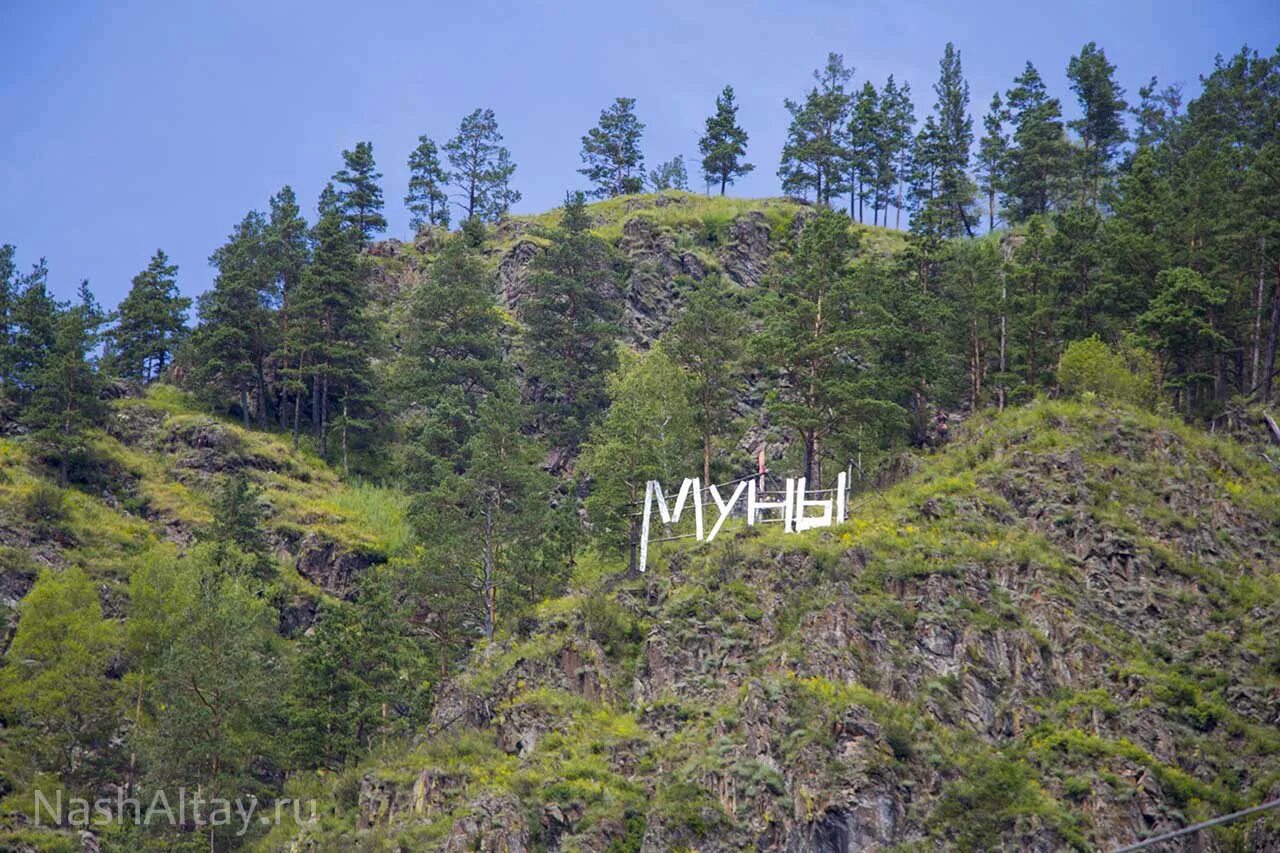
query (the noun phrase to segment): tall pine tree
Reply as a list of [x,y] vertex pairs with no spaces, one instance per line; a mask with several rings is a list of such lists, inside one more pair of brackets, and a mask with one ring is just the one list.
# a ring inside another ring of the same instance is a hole
[[410,155],[408,162],[410,176],[405,203],[411,215],[411,225],[418,230],[427,224],[448,227],[450,220],[448,197],[445,188],[450,179],[449,173],[442,167],[437,147],[431,139],[424,135],[419,137],[419,144]]
[[501,144],[503,140],[493,109],[477,109],[462,119],[458,132],[446,145],[444,149],[451,167],[451,182],[459,191],[461,207],[467,220],[474,219],[492,221],[501,217],[521,198],[521,194],[509,186],[516,167],[507,148]]
[[724,195],[728,185],[754,170],[755,166],[744,161],[748,134],[737,122],[737,107],[733,87],[727,84],[716,100],[716,113],[706,119],[705,132],[699,143],[699,150],[703,157],[702,162],[703,174],[708,187],[719,184],[720,195]]
[[597,186],[593,194],[600,198],[638,193],[643,189],[644,173],[644,155],[640,148],[640,141],[645,126],[635,114],[635,99],[619,97],[611,106],[601,112],[599,124],[582,137],[581,159],[584,165],[579,171]]
[[187,314],[191,300],[179,295],[176,278],[177,269],[162,250],[157,250],[146,269],[133,278],[131,289],[118,308],[118,323],[111,333],[115,346],[114,354],[119,369],[124,375],[148,382],[162,374],[184,333]]
[[336,187],[338,204],[345,224],[359,236],[361,244],[367,244],[373,236],[386,230],[387,223],[382,211],[384,205],[382,191],[378,183],[382,176],[376,169],[371,142],[359,142],[353,150],[342,152],[345,167],[333,176]]

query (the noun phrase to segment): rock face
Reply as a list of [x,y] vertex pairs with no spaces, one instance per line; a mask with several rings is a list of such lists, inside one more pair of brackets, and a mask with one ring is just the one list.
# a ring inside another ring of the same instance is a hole
[[[623,325],[631,343],[644,346],[656,339],[677,318],[682,302],[681,280],[697,282],[713,271],[722,271],[733,283],[749,289],[761,285],[773,250],[770,227],[764,213],[750,210],[729,221],[726,242],[714,248],[701,242],[702,235],[661,225],[641,208],[624,221],[616,247],[628,270],[625,285],[616,297],[623,302]],[[521,232],[497,260],[498,291],[504,306],[514,309],[528,294],[529,266],[546,244]]]
[[707,275],[707,267],[693,251],[677,249],[674,236],[646,217],[637,215],[625,223],[619,249],[630,262],[630,273],[625,290],[626,302],[623,323],[636,342],[643,343],[655,340],[675,319],[679,302],[678,278],[683,277],[697,282]]
[[296,570],[303,576],[332,595],[348,599],[355,598],[359,576],[378,560],[373,556],[355,552],[315,533],[308,533],[297,546]]
[[[846,526],[784,540],[738,532],[709,547],[670,552],[641,579],[619,578],[547,607],[519,636],[481,650],[460,677],[441,687],[415,787],[372,772],[385,801],[431,802],[420,809],[372,809],[368,826],[390,836],[429,824],[455,849],[777,850],[792,853],[910,848],[1059,850],[1114,847],[1261,799],[1280,759],[1265,747],[1280,701],[1274,669],[1280,593],[1259,591],[1280,568],[1280,475],[1241,468],[1239,453],[1224,444],[1189,437],[1148,416],[1097,410],[1067,421],[1053,403],[1007,415],[993,435],[976,434],[920,468]],[[1272,849],[1275,831],[1264,822],[1241,828],[1243,849]],[[473,757],[464,780],[451,767],[451,742]],[[507,776],[525,781],[509,786],[469,782]],[[1224,849],[1220,838],[1207,834],[1198,849]],[[1062,436],[1031,449],[1049,431]]]
[[718,258],[726,273],[734,282],[743,287],[756,287],[761,284],[771,255],[770,230],[764,214],[758,211],[751,211],[733,220],[729,226],[729,244],[718,251]]

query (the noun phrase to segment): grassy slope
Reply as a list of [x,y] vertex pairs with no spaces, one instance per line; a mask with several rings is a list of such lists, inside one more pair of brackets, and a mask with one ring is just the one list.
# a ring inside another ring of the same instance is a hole
[[[628,849],[647,831],[675,846],[714,837],[733,847],[791,824],[818,820],[851,789],[891,804],[903,814],[904,837],[969,847],[1043,839],[1056,846],[1090,846],[1130,836],[1151,817],[1172,825],[1260,800],[1280,777],[1280,737],[1267,718],[1280,685],[1278,545],[1280,477],[1241,447],[1156,415],[1062,402],[1042,403],[968,423],[963,439],[883,495],[862,500],[843,527],[799,535],[739,530],[709,546],[659,548],[647,577],[633,582],[610,576],[615,567],[584,561],[571,594],[540,606],[536,628],[481,649],[437,710],[437,723],[413,749],[398,746],[333,782],[294,780],[295,793],[327,798],[334,812],[307,833],[328,843],[430,845],[480,802],[508,802],[538,840],[545,805],[578,809],[563,849]],[[406,794],[372,830],[357,830],[357,792],[366,774]],[[535,749],[520,757],[512,740],[525,731],[540,732]]]
[[111,429],[92,433],[93,481],[60,490],[49,476],[32,466],[21,438],[0,440],[0,523],[11,529],[30,528],[37,493],[62,508],[41,525],[48,547],[39,548],[53,563],[74,563],[103,578],[126,579],[134,562],[146,551],[186,540],[211,520],[211,504],[224,472],[203,470],[192,464],[192,449],[183,438],[197,433],[218,440],[213,455],[234,465],[260,487],[269,529],[275,532],[315,532],[346,548],[390,555],[408,545],[405,498],[391,490],[343,482],[321,459],[305,451],[293,451],[287,437],[249,430],[203,414],[190,398],[170,386],[152,386],[145,397],[114,401]]

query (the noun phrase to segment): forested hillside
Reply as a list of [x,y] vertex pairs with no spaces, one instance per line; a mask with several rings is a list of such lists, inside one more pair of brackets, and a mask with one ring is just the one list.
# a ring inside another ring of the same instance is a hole
[[[947,44],[932,94],[858,77],[834,52],[785,110],[791,125],[781,153],[753,151],[730,85],[717,96],[697,142],[705,194],[693,193],[682,157],[645,168],[642,105],[620,96],[582,137],[582,182],[555,211],[517,216],[519,171],[492,109],[475,109],[443,145],[424,136],[408,158],[414,235],[387,239],[386,202],[371,142],[354,144],[309,214],[288,185],[236,223],[210,258],[215,283],[194,301],[181,296],[178,268],[158,249],[114,311],[99,305],[86,283],[69,303],[52,297],[44,260],[24,272],[9,244],[0,257],[0,844],[17,849],[343,849],[780,849],[1105,847],[1276,796],[1279,432],[1274,417],[1280,313],[1280,58],[1245,49],[1212,65],[1192,97],[1154,80],[1129,97],[1102,49],[1091,42],[1067,63],[1071,93],[1052,94],[1030,62],[976,122],[959,51]],[[638,504],[647,480],[729,482],[754,473],[761,458],[772,476],[803,476],[816,488],[852,471],[851,520],[830,530],[783,537],[733,527],[714,545],[656,545],[646,575],[637,571]],[[94,825],[38,822],[37,795],[111,799],[182,788],[208,799],[314,800],[315,819],[239,826],[205,817],[137,828],[108,806]],[[1265,850],[1280,842],[1265,821],[1204,836],[1209,846]],[[776,160],[781,197],[732,198],[733,181]]]

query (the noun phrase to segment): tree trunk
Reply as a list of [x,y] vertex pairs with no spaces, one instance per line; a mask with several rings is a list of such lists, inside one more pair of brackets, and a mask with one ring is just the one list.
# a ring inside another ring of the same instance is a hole
[[1265,404],[1271,401],[1273,375],[1275,371],[1275,360],[1277,344],[1277,338],[1280,334],[1280,261],[1276,269],[1276,283],[1273,292],[1270,323],[1263,366],[1262,387],[1261,399]]
[[710,411],[711,407],[709,396],[704,396],[703,402],[704,406],[704,426],[703,433],[704,443],[703,488],[708,487],[711,483],[710,473],[711,445],[712,439]]
[[1005,271],[1002,264],[1000,276],[1002,285],[1001,300],[1001,314],[999,319],[1000,327],[999,350],[999,367],[1000,377],[998,389],[998,410],[1003,412],[1006,401],[1005,375],[1007,367],[1006,360],[1007,336],[1007,316],[1004,310],[1004,305],[1007,298],[1007,283]]
[[484,523],[483,591],[484,599],[484,631],[486,639],[491,640],[494,635],[496,620],[496,599],[493,582],[492,523],[492,502],[487,500],[485,508]]
[[298,363],[298,381],[301,386],[295,392],[292,430],[293,436],[293,447],[296,452],[299,445],[300,419],[302,400],[305,385],[302,386],[303,358],[300,353]]
[[320,439],[320,450],[322,458],[327,459],[328,415],[328,377],[326,373],[322,380],[321,400]]
[[1260,375],[1262,325],[1265,290],[1264,260],[1265,246],[1265,238],[1261,238],[1260,243],[1260,251],[1258,277],[1255,299],[1255,308],[1252,335],[1252,345],[1251,352],[1252,372],[1249,387],[1255,390],[1258,386]]
[[343,419],[341,437],[341,443],[342,465],[344,478],[349,476],[348,457],[348,403],[347,398],[344,394],[342,408],[342,413]]
[[240,390],[240,402],[242,410],[242,420],[244,428],[247,430],[250,425],[249,419],[248,392],[243,385]]
[[816,433],[813,429],[803,431],[804,457],[804,470],[806,477],[811,477],[817,445]]
[[994,188],[989,191],[989,232],[994,230],[994,214],[995,192]]

